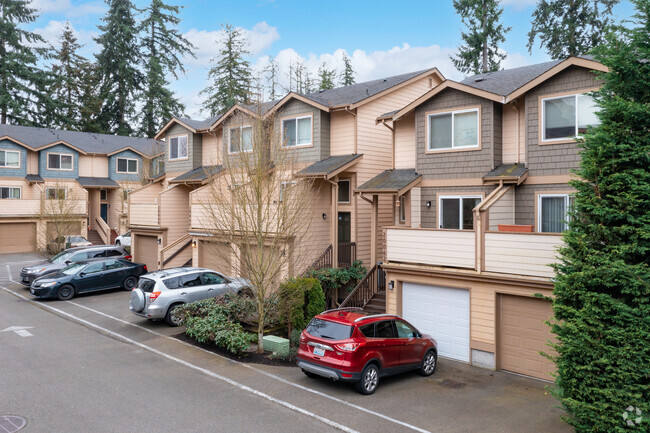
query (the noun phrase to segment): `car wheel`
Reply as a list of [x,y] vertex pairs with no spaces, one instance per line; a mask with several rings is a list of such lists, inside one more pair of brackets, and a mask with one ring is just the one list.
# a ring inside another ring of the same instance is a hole
[[317,378],[318,376],[319,375],[310,372],[303,369],[302,371],[307,377],[312,378]]
[[58,291],[57,295],[58,299],[62,301],[66,301],[71,299],[75,296],[75,291],[73,287],[69,285],[64,285],[59,288]]
[[170,306],[166,314],[164,319],[166,323],[170,326],[175,327],[180,325],[181,323],[181,319],[175,313],[176,308],[181,305],[183,304],[176,304],[171,306]]
[[121,244],[122,243],[118,240],[116,240],[115,243],[116,246],[120,246]]
[[376,389],[378,385],[379,377],[379,368],[374,364],[368,364],[364,369],[362,373],[360,381],[355,383],[355,387],[357,391],[365,395],[369,395],[373,393]]
[[129,276],[124,280],[123,285],[123,289],[129,291],[133,290],[137,285],[138,281],[136,277],[132,276]]
[[422,364],[419,370],[419,374],[423,376],[429,376],[434,373],[436,368],[437,362],[437,355],[433,350],[429,350],[425,355],[423,359]]

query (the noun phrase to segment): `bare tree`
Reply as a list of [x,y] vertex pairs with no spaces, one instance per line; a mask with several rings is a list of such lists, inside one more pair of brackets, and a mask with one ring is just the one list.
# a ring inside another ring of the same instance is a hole
[[202,189],[199,199],[203,211],[201,224],[213,235],[215,242],[222,246],[227,246],[232,258],[234,268],[238,268],[240,275],[250,280],[257,309],[258,323],[258,352],[263,350],[262,340],[264,327],[267,322],[267,301],[283,279],[300,274],[313,260],[313,249],[310,244],[312,221],[317,220],[313,208],[319,190],[310,179],[296,179],[293,175],[303,167],[297,163],[296,152],[283,147],[275,120],[271,118],[262,119],[261,114],[253,118],[241,114],[235,118],[229,128],[240,127],[241,134],[230,135],[229,152],[225,152],[223,161],[224,171]]
[[45,229],[40,236],[44,236],[37,244],[44,245],[48,252],[53,253],[57,253],[66,248],[66,243],[65,236],[72,235],[80,235],[81,231],[81,225],[85,211],[83,190],[71,188],[64,184],[57,184],[46,187],[42,194],[41,201],[41,212],[40,219],[45,225]]

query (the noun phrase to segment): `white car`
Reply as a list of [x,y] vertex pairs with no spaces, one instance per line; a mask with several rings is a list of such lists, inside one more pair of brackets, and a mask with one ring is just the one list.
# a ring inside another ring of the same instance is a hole
[[130,246],[131,244],[131,231],[129,231],[119,236],[115,239],[115,245]]

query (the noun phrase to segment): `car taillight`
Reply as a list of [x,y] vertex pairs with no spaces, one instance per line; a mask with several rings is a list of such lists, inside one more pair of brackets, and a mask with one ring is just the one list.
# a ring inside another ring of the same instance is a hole
[[132,256],[131,255],[127,255],[123,257],[125,258],[124,259],[128,260],[132,260]]
[[357,348],[362,344],[360,343],[342,343],[344,344],[339,344],[335,345],[336,348],[342,351],[353,352],[357,350]]
[[307,338],[304,332],[301,332],[300,336],[300,340],[301,342],[305,342],[307,339]]
[[149,297],[151,302],[152,302],[162,293],[160,292],[152,292]]
[[143,268],[145,272],[149,272],[148,271],[146,264],[145,264]]

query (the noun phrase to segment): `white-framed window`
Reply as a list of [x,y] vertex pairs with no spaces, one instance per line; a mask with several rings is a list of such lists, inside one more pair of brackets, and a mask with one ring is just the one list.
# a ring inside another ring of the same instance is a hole
[[439,113],[429,114],[427,118],[428,138],[427,149],[430,151],[449,150],[479,147],[479,108],[468,109]]
[[2,186],[4,187],[0,187],[0,199],[21,199],[21,188],[19,187],[8,187]]
[[253,150],[252,135],[252,126],[243,126],[237,127],[229,128],[229,153],[251,152]]
[[137,159],[131,158],[116,158],[116,173],[128,173],[133,174],[138,173],[138,167],[139,163]]
[[588,127],[598,125],[600,122],[597,116],[597,107],[592,97],[585,94],[577,94],[556,97],[542,98],[542,141],[566,140],[576,137],[580,137],[586,132]]
[[399,198],[399,221],[403,223],[404,222],[406,221],[406,196],[402,194]]
[[46,199],[51,200],[66,199],[67,197],[67,189],[65,188],[48,187],[47,189],[46,187]]
[[473,208],[477,206],[483,197],[479,196],[469,195],[467,196],[439,196],[439,228],[444,229],[456,229],[473,230]]
[[303,116],[287,119],[283,119],[281,122],[281,126],[283,134],[283,146],[288,147],[308,146],[312,145],[312,115],[308,116]]
[[298,183],[298,181],[284,181],[280,182],[280,190],[279,201],[282,202],[284,198],[285,194],[285,190]]
[[546,233],[560,233],[568,229],[569,212],[574,204],[574,196],[570,194],[538,194],[538,231]]
[[351,184],[350,179],[340,179],[338,182],[338,203],[350,203],[350,188]]
[[50,170],[73,171],[73,154],[55,153],[47,153],[47,169]]
[[20,151],[6,150],[0,150],[0,168],[20,168]]
[[188,135],[182,135],[184,136],[173,137],[169,139],[169,160],[179,160],[188,158]]
[[101,189],[100,192],[100,200],[103,201],[107,201],[107,190],[103,189]]

